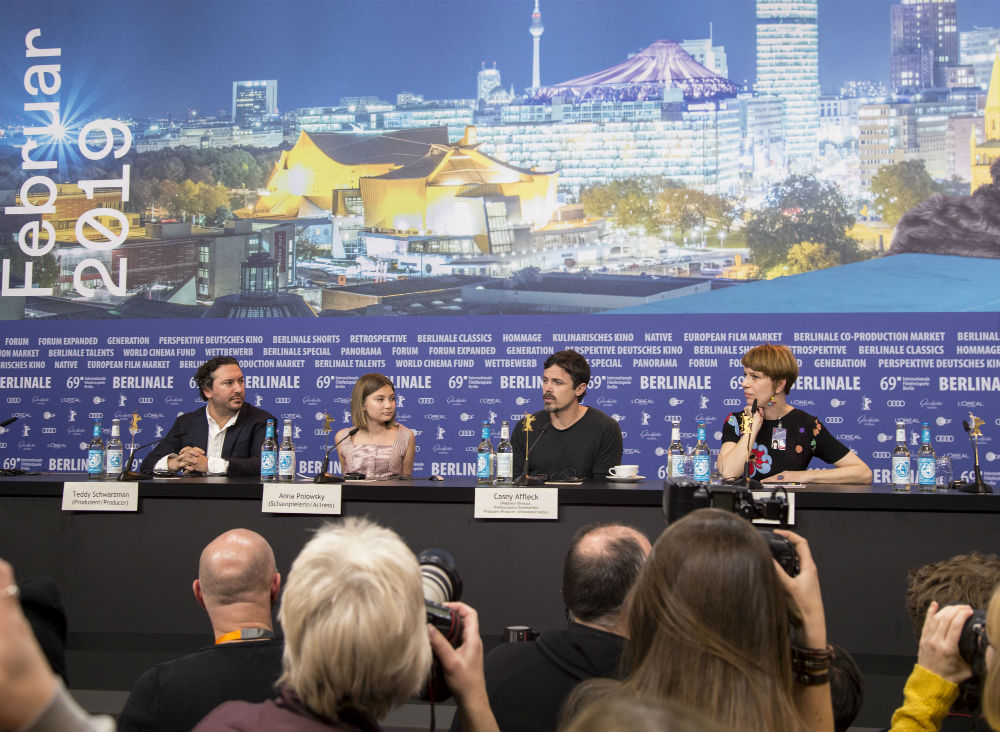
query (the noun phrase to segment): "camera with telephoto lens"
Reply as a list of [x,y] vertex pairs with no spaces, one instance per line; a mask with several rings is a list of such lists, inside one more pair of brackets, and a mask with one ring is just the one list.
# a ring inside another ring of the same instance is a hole
[[[463,584],[452,555],[444,549],[425,549],[416,556],[420,566],[427,621],[443,634],[453,647],[458,647],[462,643],[463,623],[460,614],[442,603],[460,601],[463,589]],[[447,700],[451,694],[444,681],[439,662],[435,659],[432,669],[432,673],[427,685],[420,695],[422,699],[435,702]]]
[[976,609],[964,624],[958,643],[959,654],[971,667],[974,678],[983,679],[985,675],[985,655],[986,649],[989,644],[986,633],[986,614],[984,610]]
[[[770,496],[758,499],[746,488],[739,486],[712,486],[689,480],[666,480],[663,489],[662,509],[668,525],[697,509],[712,507],[733,513],[747,520],[762,519],[777,521],[786,525],[788,517],[787,493],[783,487],[774,488]],[[797,576],[800,571],[799,559],[795,548],[787,538],[778,535],[769,530],[757,527],[774,557],[789,576]]]

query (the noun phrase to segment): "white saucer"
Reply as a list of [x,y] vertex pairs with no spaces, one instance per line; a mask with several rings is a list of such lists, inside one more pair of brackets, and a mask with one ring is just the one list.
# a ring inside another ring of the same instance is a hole
[[618,477],[607,475],[606,478],[609,481],[615,482],[630,483],[638,482],[642,480],[645,480],[645,476],[638,475],[630,477]]

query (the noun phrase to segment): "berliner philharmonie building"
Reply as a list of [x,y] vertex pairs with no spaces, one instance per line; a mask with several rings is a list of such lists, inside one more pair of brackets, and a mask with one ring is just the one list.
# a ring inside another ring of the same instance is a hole
[[558,171],[560,188],[573,191],[614,178],[654,175],[713,192],[732,192],[737,188],[741,135],[737,85],[707,69],[674,41],[660,40],[616,66],[558,84],[538,87],[518,102],[500,108],[499,124],[479,125],[478,136],[482,151],[513,166]]

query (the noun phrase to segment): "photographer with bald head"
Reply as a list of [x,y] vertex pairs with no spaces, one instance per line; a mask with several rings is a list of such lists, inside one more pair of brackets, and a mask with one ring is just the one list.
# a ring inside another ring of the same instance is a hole
[[281,672],[282,641],[273,632],[272,610],[281,588],[281,577],[276,568],[273,551],[265,539],[254,531],[235,529],[221,535],[207,545],[201,554],[198,577],[192,587],[196,601],[208,613],[216,644],[179,659],[155,665],[137,681],[123,709],[119,722],[119,730],[189,730],[212,709],[227,700],[261,701],[274,696],[274,684]]

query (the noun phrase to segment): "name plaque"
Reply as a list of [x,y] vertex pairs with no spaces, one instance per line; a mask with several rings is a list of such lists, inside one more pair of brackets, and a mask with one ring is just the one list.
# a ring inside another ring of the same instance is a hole
[[475,488],[474,519],[558,519],[558,487],[528,487],[510,486],[498,487],[485,486]]
[[340,515],[342,511],[342,484],[287,483],[283,484],[266,483],[263,487],[261,512],[268,513],[306,514]]
[[134,482],[102,481],[73,481],[64,483],[62,511],[136,512],[138,508],[138,484]]

